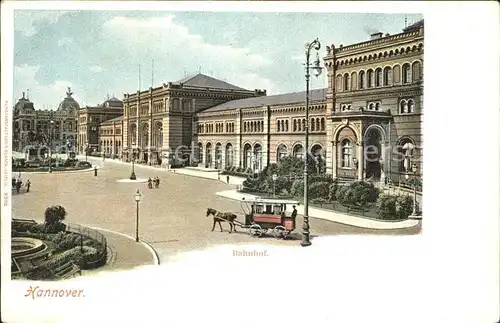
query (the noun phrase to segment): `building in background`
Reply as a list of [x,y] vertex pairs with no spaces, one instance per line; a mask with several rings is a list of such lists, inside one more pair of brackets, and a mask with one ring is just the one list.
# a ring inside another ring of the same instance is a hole
[[111,158],[121,158],[123,138],[123,116],[115,118],[102,122],[100,127],[99,136],[99,149],[106,157]]
[[96,106],[87,106],[78,110],[78,152],[81,154],[85,154],[87,149],[88,153],[95,151],[101,151],[100,141],[101,123],[111,119],[123,116],[123,102],[115,97],[108,97],[106,101]]
[[13,118],[13,151],[24,152],[27,146],[39,146],[43,145],[47,146],[51,145],[52,151],[64,153],[68,151],[75,151],[77,143],[76,141],[77,129],[77,112],[80,105],[74,100],[70,87],[66,94],[67,96],[59,105],[57,110],[36,110],[33,102],[26,98],[24,93],[14,107]]
[[177,164],[181,158],[184,165],[192,165],[191,156],[192,143],[196,141],[196,114],[203,110],[228,101],[251,97],[263,96],[267,92],[259,90],[250,91],[202,74],[198,74],[175,82],[170,82],[159,87],[124,95],[123,146],[123,159],[129,161],[135,156],[137,161],[152,164],[163,164],[167,158],[170,164]]

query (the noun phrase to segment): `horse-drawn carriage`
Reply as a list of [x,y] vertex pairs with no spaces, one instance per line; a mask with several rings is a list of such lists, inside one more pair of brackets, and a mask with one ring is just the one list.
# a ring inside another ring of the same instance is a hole
[[[237,216],[233,213],[224,213],[211,209],[207,209],[207,217],[210,213],[214,216],[213,231],[217,222],[222,229],[220,222],[227,222],[231,225],[230,233],[234,229],[236,232],[236,226],[247,229],[250,235],[260,237],[270,230],[276,238],[286,238],[296,227],[296,220],[294,215],[292,218],[292,207],[299,204],[297,202],[289,200],[265,199],[256,198],[255,200],[241,200],[242,208],[244,212],[245,222],[236,221]],[[287,205],[291,206],[287,211]]]

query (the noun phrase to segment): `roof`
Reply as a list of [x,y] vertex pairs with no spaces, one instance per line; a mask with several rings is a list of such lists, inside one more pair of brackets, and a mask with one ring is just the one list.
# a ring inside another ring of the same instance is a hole
[[245,89],[214,78],[203,74],[197,74],[197,75],[184,78],[172,83],[176,84],[180,84],[188,86],[199,87],[204,87],[222,89],[250,91]]
[[[255,97],[230,101],[224,103],[207,109],[199,113],[206,113],[230,110],[235,109],[260,107],[270,105],[280,105],[297,103],[301,103],[305,102],[306,90],[301,92],[296,92],[277,95]],[[326,101],[326,96],[327,88],[310,90],[310,102]]]
[[301,203],[294,200],[276,199],[268,199],[257,197],[253,199],[249,198],[250,199],[245,199],[244,196],[241,200],[241,202],[245,203],[254,204],[274,204],[272,205],[281,204],[298,205]]
[[120,116],[118,117],[104,121],[105,122],[101,122],[101,124],[109,124],[107,123],[112,124],[114,122],[121,121],[123,120],[123,116]]
[[403,29],[403,32],[407,32],[415,30],[421,28],[424,24],[424,19],[422,19],[411,25]]
[[110,98],[105,101],[106,102],[122,102],[121,100],[113,96],[113,97]]

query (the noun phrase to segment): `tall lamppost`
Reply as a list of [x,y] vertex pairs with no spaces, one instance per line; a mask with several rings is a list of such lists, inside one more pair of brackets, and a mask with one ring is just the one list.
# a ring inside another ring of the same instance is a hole
[[88,162],[87,157],[88,157],[88,153],[89,145],[88,140],[85,145],[85,161]]
[[51,111],[51,118],[49,124],[50,124],[49,127],[49,168],[48,172],[51,173],[52,173],[51,161],[52,159],[52,149],[53,139],[52,135],[54,122],[53,118],[53,114]]
[[132,169],[130,177],[130,180],[136,180],[135,167],[135,150],[136,149],[132,148]]
[[276,181],[278,177],[277,174],[273,174],[272,176],[273,184],[273,198],[277,197],[276,196]]
[[305,122],[305,144],[304,167],[304,216],[302,230],[302,237],[301,246],[305,247],[311,245],[310,238],[309,213],[308,194],[308,160],[309,138],[309,87],[310,75],[309,71],[311,67],[315,76],[317,77],[321,75],[322,69],[320,66],[320,61],[318,53],[316,51],[316,59],[314,63],[310,63],[310,54],[312,49],[319,51],[321,47],[320,40],[317,38],[310,43],[307,43],[305,47],[306,61],[305,65],[306,93],[306,104],[305,111],[306,109]]
[[139,202],[140,202],[142,198],[142,194],[140,192],[138,188],[134,197],[136,202],[136,242],[139,242]]
[[421,219],[421,215],[419,215],[419,213],[417,205],[417,196],[416,192],[417,180],[416,175],[417,177],[417,164],[413,164],[412,167],[412,172],[414,177],[413,184],[413,207],[412,214],[408,217],[411,219]]

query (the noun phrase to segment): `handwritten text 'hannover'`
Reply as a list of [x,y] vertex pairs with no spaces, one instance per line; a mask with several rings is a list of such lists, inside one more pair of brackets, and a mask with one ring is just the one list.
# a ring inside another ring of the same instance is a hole
[[82,288],[78,290],[76,289],[40,289],[39,286],[33,287],[31,285],[27,292],[24,296],[27,297],[32,296],[32,299],[39,298],[68,298],[72,297],[75,298],[84,297]]

